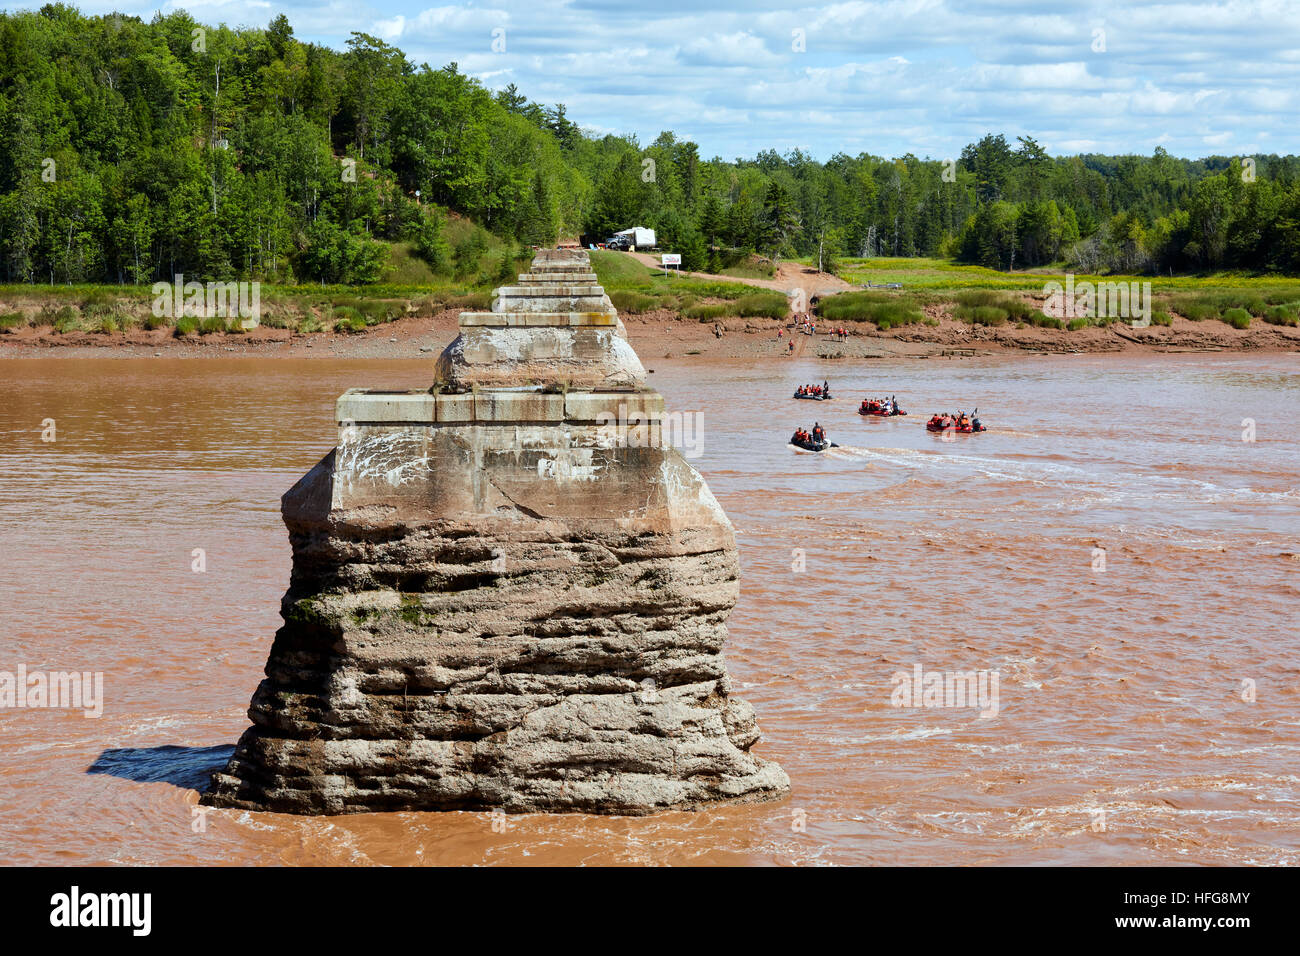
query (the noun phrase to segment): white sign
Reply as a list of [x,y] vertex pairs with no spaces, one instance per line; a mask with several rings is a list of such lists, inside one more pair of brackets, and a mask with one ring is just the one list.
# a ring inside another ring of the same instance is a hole
[[677,266],[681,265],[681,254],[661,254],[661,264],[666,267],[670,265]]

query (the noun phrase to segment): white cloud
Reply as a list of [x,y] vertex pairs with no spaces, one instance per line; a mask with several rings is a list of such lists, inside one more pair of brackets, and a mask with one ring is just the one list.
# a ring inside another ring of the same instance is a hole
[[[1145,152],[1159,143],[1175,154],[1196,156],[1228,144],[1268,142],[1271,152],[1300,152],[1294,118],[1300,111],[1300,6],[1295,0],[1179,0],[1137,5],[1128,0],[1060,0],[1049,6],[1027,0],[853,0],[819,5],[798,0],[659,0],[649,6],[603,0],[485,0],[427,6],[429,0],[282,2],[263,0],[175,0],[204,22],[264,26],[276,13],[286,12],[300,38],[342,48],[352,30],[367,31],[403,48],[414,62],[438,67],[453,60],[494,88],[513,81],[526,96],[545,104],[564,102],[573,121],[594,131],[630,133],[647,143],[663,129],[689,130],[705,156],[753,156],[759,149],[805,146],[820,159],[839,151],[949,156],[987,132],[1034,136],[1056,151]],[[123,12],[149,19],[157,6],[134,0],[83,0],[87,13]],[[492,52],[492,29],[505,27],[506,52]],[[1106,52],[1092,51],[1093,28],[1106,30]],[[792,48],[791,31],[803,30],[805,51]],[[36,8],[46,0],[27,0],[18,6]]]

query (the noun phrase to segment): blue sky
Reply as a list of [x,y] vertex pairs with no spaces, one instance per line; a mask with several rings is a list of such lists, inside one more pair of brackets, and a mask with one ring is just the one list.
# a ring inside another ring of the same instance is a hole
[[85,1],[77,5],[88,14],[116,10],[149,19],[155,10],[185,9],[202,22],[264,27],[276,13],[287,13],[298,37],[340,48],[353,30],[372,33],[403,49],[413,61],[439,67],[452,60],[495,90],[513,82],[533,101],[566,103],[569,117],[592,131],[636,134],[645,144],[666,128],[699,143],[703,156],[751,156],[761,149],[802,149],[822,160],[840,151],[947,158],[988,131],[1035,136],[1052,154],[1151,152],[1159,145],[1179,156],[1295,153],[1300,115],[1300,0],[1155,3],[899,0],[803,5],[794,0],[651,0],[647,3],[600,0],[492,0],[434,5],[419,0],[294,2],[207,0],[170,4]]

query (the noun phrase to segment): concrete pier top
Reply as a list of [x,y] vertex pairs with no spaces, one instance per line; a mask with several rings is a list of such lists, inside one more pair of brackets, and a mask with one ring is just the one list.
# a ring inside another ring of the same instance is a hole
[[536,422],[586,424],[613,419],[638,423],[661,421],[665,415],[662,395],[648,390],[623,390],[548,392],[537,389],[485,389],[459,394],[435,394],[428,391],[387,391],[353,388],[339,396],[336,407],[336,419],[341,427],[386,424],[415,425]]
[[465,312],[460,314],[459,323],[460,328],[475,327],[521,328],[526,327],[603,327],[618,326],[619,320],[615,311],[605,312],[596,311],[580,312]]
[[600,284],[596,273],[589,271],[551,271],[549,272],[536,272],[522,273],[518,275],[519,282],[525,285],[532,283],[560,284],[565,283],[583,286]]
[[435,368],[435,383],[448,391],[462,392],[469,388],[543,387],[543,391],[598,391],[638,388],[645,383],[646,371],[627,340],[626,329],[610,299],[598,282],[588,255],[581,250],[542,250],[516,285],[498,287],[490,311],[461,313],[459,321],[460,334],[442,353]]

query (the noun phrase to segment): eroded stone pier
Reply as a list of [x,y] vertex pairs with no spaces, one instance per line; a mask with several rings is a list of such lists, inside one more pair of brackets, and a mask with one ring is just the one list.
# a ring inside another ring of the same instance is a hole
[[294,553],[293,573],[266,672],[249,708],[253,724],[203,800],[210,805],[305,813],[408,809],[487,809],[632,813],[776,798],[789,791],[785,772],[750,751],[760,736],[751,707],[732,696],[722,654],[726,619],[738,597],[738,566],[732,527],[698,472],[661,440],[663,408],[584,252],[547,251],[514,286],[499,289],[492,312],[462,314],[460,335],[439,358],[431,391],[399,393],[352,389],[338,399],[339,445],[281,499]]

